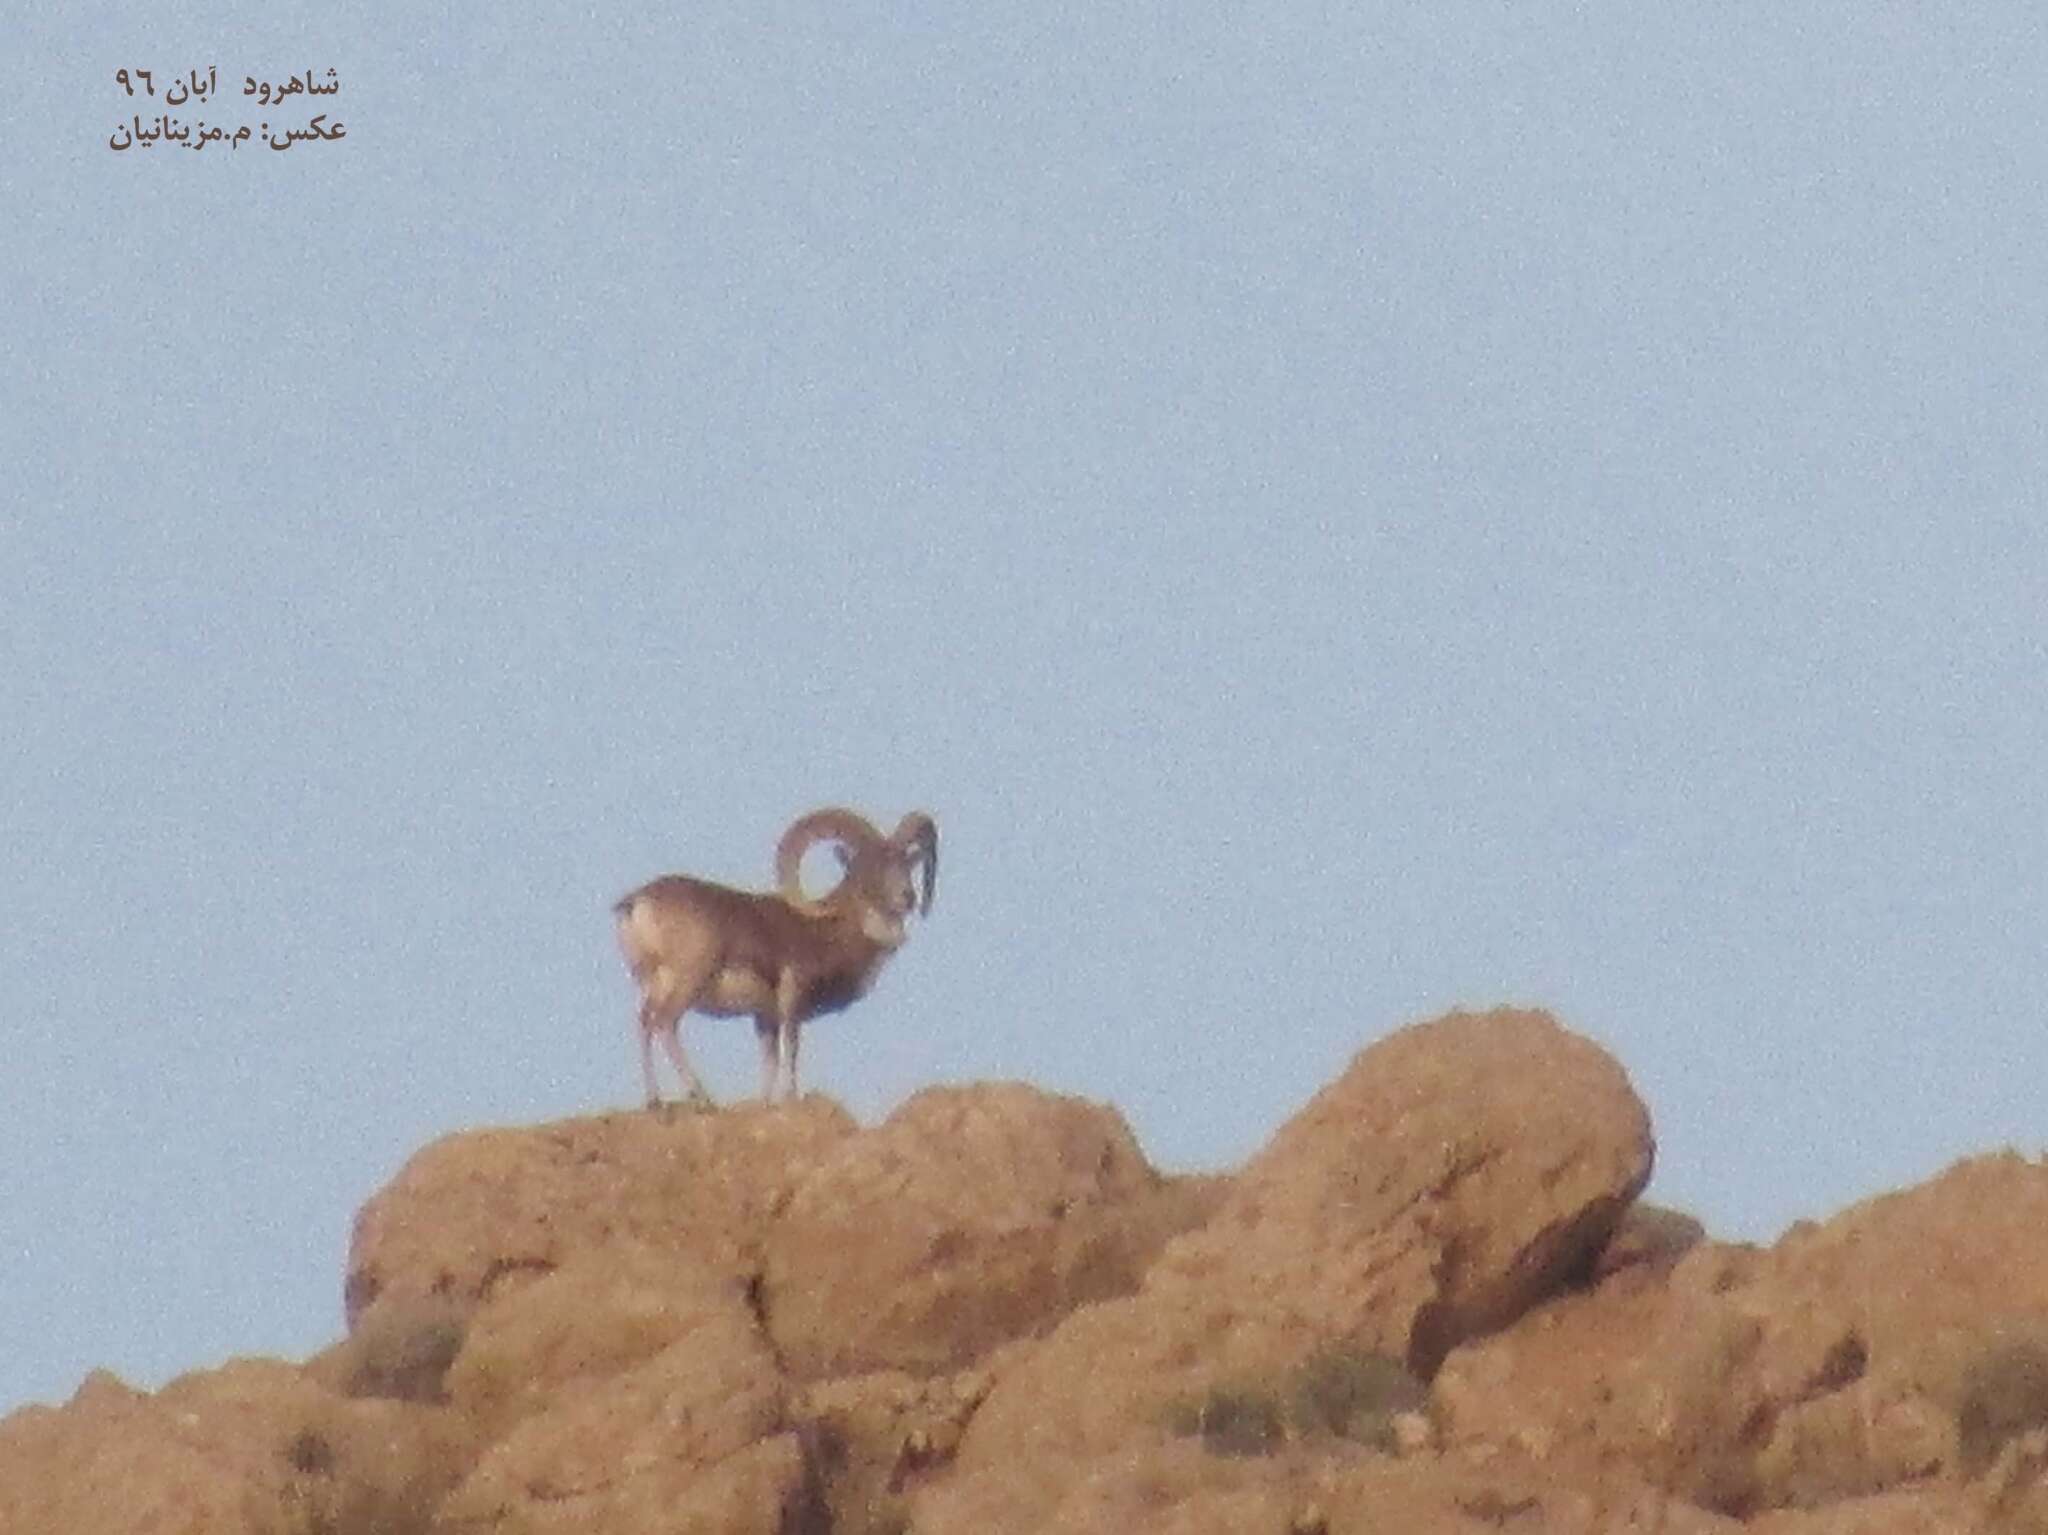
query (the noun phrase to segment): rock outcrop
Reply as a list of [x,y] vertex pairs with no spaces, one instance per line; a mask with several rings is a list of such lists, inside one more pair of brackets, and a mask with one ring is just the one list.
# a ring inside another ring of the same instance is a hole
[[1205,1213],[1152,1169],[1115,1111],[1016,1084],[920,1091],[872,1131],[844,1140],[798,1187],[765,1236],[764,1302],[770,1331],[787,1367],[805,1378],[888,1369],[934,1374],[963,1367],[1001,1342],[1048,1328],[1080,1304],[1130,1292],[1167,1235]]
[[179,1377],[154,1394],[139,1393],[105,1372],[94,1372],[62,1409],[29,1407],[0,1420],[0,1531],[7,1535],[80,1535],[147,1530],[153,1535],[268,1535],[281,1531],[422,1533],[481,1445],[477,1435],[459,1416],[415,1404],[344,1397],[317,1384],[304,1369],[278,1361],[249,1359]]
[[1859,1205],[1823,1225],[1801,1224],[1770,1250],[1703,1243],[1662,1277],[1621,1271],[1594,1291],[1562,1299],[1513,1328],[1453,1353],[1437,1379],[1435,1397],[1447,1444],[1504,1447],[1582,1469],[1623,1467],[1695,1503],[1742,1517],[1779,1507],[1808,1508],[1985,1474],[2048,1415],[2048,1167],[2009,1154],[1966,1161],[1925,1185]]
[[1305,1368],[1430,1376],[1448,1348],[1584,1276],[1650,1172],[1653,1150],[1646,1113],[1612,1058],[1537,1012],[1454,1016],[1404,1030],[1368,1050],[1296,1115],[1234,1180],[1213,1218],[1166,1247],[1135,1296],[1079,1310],[997,1383],[964,1439],[949,1503],[971,1506],[984,1500],[969,1483],[980,1477],[1001,1485],[1011,1506],[1052,1518],[1066,1487],[1086,1482],[1098,1461],[1126,1456],[1134,1442],[1167,1448],[1175,1419],[1222,1395],[1259,1400],[1283,1396]]
[[760,1239],[772,1215],[857,1127],[840,1106],[814,1095],[783,1111],[745,1104],[715,1115],[622,1113],[520,1130],[490,1130],[453,1135],[424,1148],[357,1214],[344,1287],[345,1314],[354,1332],[374,1306],[440,1300],[465,1311],[582,1256],[620,1246],[668,1249],[737,1275],[758,1271]]
[[173,1535],[600,1535],[660,1528],[804,1535],[1000,1535],[1004,1532],[1661,1531],[1670,1534],[2042,1530],[2048,1516],[2048,1167],[2012,1154],[1986,1156],[1758,1248],[1713,1241],[1685,1214],[1634,1204],[1652,1165],[1649,1118],[1613,1058],[1542,1014],[1500,1010],[1408,1027],[1364,1051],[1235,1175],[1170,1179],[1151,1169],[1115,1110],[1012,1083],[927,1090],[869,1130],[825,1100],[712,1114],[620,1115],[453,1136],[424,1149],[361,1210],[344,1280],[349,1335],[306,1364],[240,1359],[143,1394],[98,1371],[63,1408],[30,1407],[0,1420],[0,1535],[146,1530]]
[[1462,1339],[1497,1328],[1587,1272],[1652,1171],[1653,1145],[1647,1113],[1613,1057],[1541,1013],[1504,1010],[1409,1027],[1365,1051],[1277,1133],[1239,1176],[1214,1219],[1167,1250],[1147,1286],[1160,1293],[1179,1291],[1282,1314],[1323,1335],[1345,1338],[1396,1356],[1423,1377]]

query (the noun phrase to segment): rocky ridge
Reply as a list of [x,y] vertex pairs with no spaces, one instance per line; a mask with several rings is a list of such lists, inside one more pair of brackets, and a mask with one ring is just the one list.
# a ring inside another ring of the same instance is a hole
[[453,1136],[424,1148],[359,1212],[343,1284],[348,1336],[309,1362],[239,1359],[144,1394],[96,1371],[64,1407],[29,1407],[0,1420],[0,1535],[145,1530],[174,1535],[431,1535],[690,1530],[816,1535],[1030,1531],[1666,1531],[2024,1531],[2048,1526],[2048,1166],[2002,1152],[1792,1231],[1770,1248],[1715,1242],[1685,1215],[1636,1204],[1654,1159],[1649,1116],[1613,1057],[1542,1013],[1502,1010],[1415,1024],[1366,1049],[1231,1176],[1169,1178],[1151,1167],[1114,1109],[1012,1083],[928,1089],[865,1130],[828,1100],[666,1117],[629,1113]]

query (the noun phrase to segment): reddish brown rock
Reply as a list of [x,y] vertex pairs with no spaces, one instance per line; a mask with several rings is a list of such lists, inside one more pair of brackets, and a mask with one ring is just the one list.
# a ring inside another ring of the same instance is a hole
[[0,1535],[135,1530],[263,1535],[608,1535],[668,1528],[844,1535],[1034,1532],[1657,1531],[1667,1535],[2043,1530],[2048,1517],[2048,1168],[2013,1155],[1980,1158],[1760,1249],[1712,1243],[1684,1216],[1629,1206],[1650,1164],[1648,1125],[1618,1066],[1540,1014],[1497,1012],[1419,1025],[1365,1052],[1232,1179],[1159,1179],[1112,1110],[1014,1085],[932,1090],[864,1133],[829,1103],[673,1117],[622,1116],[455,1138],[425,1150],[363,1210],[351,1259],[352,1335],[304,1367],[242,1360],[143,1395],[96,1374],[69,1405],[0,1419]]
[[1847,1499],[1820,1507],[1780,1510],[1762,1515],[1739,1526],[1752,1535],[2027,1535],[2044,1527],[2037,1517],[2010,1517],[2018,1510],[2003,1510],[1970,1488],[1939,1486]]
[[1686,1213],[1639,1202],[1630,1206],[1596,1261],[1593,1277],[1596,1281],[1630,1267],[1648,1265],[1667,1270],[1706,1239],[1703,1223]]
[[1711,1245],[1696,1249],[1665,1279],[1648,1266],[1624,1271],[1592,1293],[1565,1297],[1530,1314],[1504,1333],[1463,1346],[1448,1356],[1433,1385],[1436,1419],[1445,1442],[1454,1447],[1518,1454],[1580,1477],[1630,1474],[1705,1507],[1728,1511],[1747,1509],[1753,1500],[1753,1454],[1744,1447],[1760,1405],[1740,1378],[1740,1366],[1756,1345],[1755,1331],[1724,1298],[1729,1289],[1747,1283],[1761,1261],[1755,1250]]
[[548,1409],[648,1361],[685,1339],[753,1339],[746,1353],[773,1374],[743,1282],[673,1250],[623,1245],[573,1258],[566,1266],[483,1305],[469,1320],[462,1349],[447,1374],[447,1397],[491,1439],[499,1438],[523,1418]]
[[397,1295],[368,1310],[351,1333],[307,1362],[308,1377],[341,1395],[431,1403],[446,1401],[445,1378],[463,1343],[472,1304],[447,1297]]
[[1450,1016],[1403,1029],[1370,1048],[1286,1124],[1235,1180],[1219,1212],[1206,1226],[1170,1246],[1147,1284],[1161,1290],[1175,1283],[1292,1315],[1314,1328],[1400,1356],[1425,1378],[1458,1341],[1500,1327],[1589,1269],[1651,1171],[1654,1150],[1647,1114],[1615,1059],[1541,1012],[1499,1011]]
[[318,1385],[296,1366],[252,1358],[181,1377],[153,1396],[135,1391],[99,1371],[60,1409],[31,1408],[0,1421],[0,1530],[10,1535],[52,1532],[80,1535],[147,1530],[156,1535],[271,1535],[274,1531],[373,1529],[393,1535],[423,1533],[434,1509],[476,1449],[466,1424],[445,1411],[395,1402],[346,1400]]
[[918,1502],[911,1535],[1021,1535],[1042,1530],[1067,1535],[1238,1535],[1247,1530],[1283,1535],[1340,1535],[1352,1531],[1399,1531],[1406,1535],[1487,1535],[1523,1530],[1551,1535],[1607,1535],[1624,1530],[1662,1535],[1734,1535],[1743,1527],[1639,1487],[1600,1488],[1571,1485],[1523,1462],[1433,1458],[1404,1460],[1360,1452],[1320,1453],[1287,1448],[1269,1455],[1220,1456],[1183,1441],[1142,1447],[1091,1462],[1046,1507],[1040,1504],[1021,1469],[988,1468],[934,1488]]
[[1988,1473],[2009,1443],[2048,1423],[2048,1268],[2040,1232],[2048,1229],[2048,1169],[2011,1154],[1966,1161],[1925,1185],[1863,1203],[1823,1225],[1802,1224],[1769,1251],[1705,1244],[1663,1276],[1633,1269],[1452,1354],[1435,1384],[1439,1422],[1449,1444],[1501,1446],[1579,1466],[1624,1463],[1682,1497],[1737,1515],[1874,1498],[1941,1478],[1956,1483]]
[[[783,1385],[772,1354],[744,1308],[708,1303],[689,1313],[665,1348],[639,1363],[614,1371],[564,1373],[544,1404],[521,1416],[442,1506],[436,1528],[443,1532],[575,1532],[579,1535],[629,1535],[659,1527],[773,1534],[801,1524],[816,1499],[806,1457],[785,1411]],[[509,1335],[547,1338],[559,1322],[533,1327],[507,1326]],[[466,1361],[458,1361],[452,1383],[460,1399],[469,1383]],[[506,1310],[527,1309],[529,1296],[501,1302]],[[491,1335],[487,1312],[478,1320],[485,1348]]]
[[61,1530],[90,1535],[146,1526],[171,1535],[238,1535],[263,1529],[265,1515],[281,1508],[287,1476],[283,1460],[253,1463],[246,1451],[178,1423],[146,1396],[104,1371],[95,1371],[63,1408],[29,1407],[0,1420],[0,1530],[12,1535]]
[[899,1535],[909,1516],[911,1496],[948,1472],[965,1427],[989,1389],[993,1373],[985,1367],[951,1376],[921,1377],[895,1371],[809,1382],[798,1391],[792,1410],[807,1426],[818,1464],[832,1535]]
[[928,1089],[913,1096],[876,1129],[839,1141],[797,1188],[766,1237],[764,1306],[772,1336],[792,1372],[810,1377],[893,1369],[929,1374],[963,1367],[998,1342],[1045,1329],[1079,1303],[1133,1291],[1145,1266],[1176,1225],[1206,1212],[1154,1173],[1115,1110],[1016,1083]]
[[1261,1310],[1242,1311],[1220,1301],[1204,1305],[1143,1294],[1081,1308],[1048,1338],[1021,1351],[1009,1364],[968,1427],[957,1460],[962,1475],[998,1472],[1019,1498],[1019,1518],[1048,1513],[1073,1477],[1100,1458],[1173,1441],[1173,1414],[1198,1409],[1209,1393],[1227,1388],[1275,1392],[1286,1371],[1312,1352],[1321,1340],[1314,1330]]
[[831,1101],[814,1095],[788,1107],[741,1106],[715,1113],[614,1114],[522,1130],[485,1130],[448,1137],[423,1149],[358,1212],[348,1262],[344,1302],[352,1331],[372,1306],[441,1296],[466,1309],[501,1289],[549,1272],[576,1257],[622,1244],[690,1252],[698,1261],[740,1273],[756,1268],[761,1234],[771,1216],[836,1144],[856,1132],[852,1119]]
[[1401,1033],[1366,1051],[1282,1130],[1230,1185],[1214,1218],[1166,1247],[1136,1296],[1080,1309],[1003,1376],[967,1431],[958,1462],[964,1477],[999,1473],[1020,1483],[1026,1514],[1048,1516],[1067,1486],[1098,1459],[1174,1438],[1173,1421],[1219,1398],[1278,1396],[1315,1360],[1356,1354],[1392,1358],[1425,1377],[1450,1342],[1506,1320],[1588,1269],[1650,1169],[1647,1116],[1612,1059],[1539,1014],[1452,1015]]

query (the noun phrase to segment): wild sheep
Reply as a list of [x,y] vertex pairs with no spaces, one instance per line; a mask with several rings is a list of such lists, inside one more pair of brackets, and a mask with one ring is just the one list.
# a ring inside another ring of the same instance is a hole
[[[658,1035],[689,1099],[708,1106],[710,1098],[687,1060],[678,1035],[686,1011],[721,1017],[752,1015],[761,1049],[763,1101],[795,1098],[801,1025],[815,1016],[840,1011],[864,995],[907,935],[906,918],[929,913],[935,886],[938,845],[932,817],[912,811],[887,838],[855,811],[827,807],[800,817],[783,834],[774,857],[778,890],[762,894],[679,875],[663,876],[629,893],[615,904],[621,950],[640,992],[639,1038],[647,1105],[654,1110],[662,1104],[651,1051]],[[818,842],[834,843],[844,873],[830,891],[813,900],[802,889],[801,866],[806,852]]]

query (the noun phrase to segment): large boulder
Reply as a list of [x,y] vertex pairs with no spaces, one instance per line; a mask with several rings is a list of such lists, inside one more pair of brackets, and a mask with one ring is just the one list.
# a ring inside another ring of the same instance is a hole
[[1459,1450],[1517,1453],[1586,1478],[1630,1474],[1700,1506],[1738,1515],[1753,1508],[1754,1437],[1762,1420],[1757,1399],[1744,1389],[1737,1369],[1757,1345],[1756,1323],[1725,1300],[1729,1292],[1751,1283],[1761,1257],[1752,1249],[1704,1243],[1665,1276],[1647,1268],[1626,1269],[1591,1293],[1560,1298],[1501,1333],[1467,1343],[1447,1357],[1432,1388],[1436,1421],[1446,1443]]
[[[666,1347],[621,1369],[563,1370],[561,1352],[544,1347],[566,1330],[555,1303],[576,1298],[574,1284],[559,1297],[513,1296],[502,1308],[540,1313],[505,1325],[505,1335],[543,1344],[537,1357],[553,1359],[557,1385],[492,1446],[441,1508],[435,1530],[506,1535],[627,1535],[667,1528],[775,1535],[822,1526],[822,1507],[802,1441],[787,1414],[783,1383],[771,1350],[745,1308],[717,1304],[710,1292],[678,1318]],[[601,1344],[617,1339],[617,1328],[595,1318],[588,1333]],[[471,1377],[460,1359],[450,1381],[459,1399]],[[493,1329],[481,1326],[472,1346],[489,1348]],[[516,1364],[516,1350],[500,1355]]]
[[1349,1338],[1401,1358],[1426,1379],[1457,1342],[1502,1326],[1589,1270],[1651,1172],[1654,1150],[1647,1113],[1613,1056],[1539,1012],[1458,1013],[1404,1029],[1369,1048],[1282,1127],[1237,1177],[1219,1212],[1205,1227],[1170,1246],[1147,1283],[1159,1291],[1179,1285],[1298,1318],[1320,1332]]
[[738,1347],[734,1340],[750,1339],[742,1354],[775,1376],[775,1362],[765,1350],[748,1288],[743,1282],[691,1256],[660,1248],[624,1245],[574,1258],[565,1266],[493,1300],[470,1316],[461,1349],[446,1374],[446,1397],[490,1439],[499,1439],[525,1418],[552,1409],[647,1362],[690,1337]]
[[478,1131],[450,1136],[425,1147],[360,1210],[355,1223],[344,1286],[345,1312],[353,1331],[373,1307],[438,1299],[468,1310],[504,1287],[531,1281],[582,1255],[619,1245],[669,1249],[739,1274],[757,1270],[761,1237],[771,1217],[839,1142],[857,1133],[853,1120],[836,1103],[814,1095],[788,1107],[739,1106],[719,1113],[624,1113],[564,1121],[531,1129]]
[[1113,1110],[1017,1084],[920,1092],[875,1130],[858,1131],[838,1108],[811,1098],[792,1111],[746,1108],[715,1115],[622,1115],[451,1138],[426,1149],[362,1210],[349,1260],[350,1339],[317,1362],[337,1389],[447,1403],[492,1444],[439,1516],[444,1530],[631,1529],[689,1506],[707,1527],[744,1528],[757,1516],[797,1527],[826,1518],[826,1496],[881,1520],[900,1501],[896,1470],[944,1460],[978,1399],[918,1388],[790,1398],[785,1378],[825,1380],[867,1370],[929,1376],[977,1358],[1009,1338],[1042,1332],[1081,1302],[1131,1290],[1161,1244],[1214,1210],[1223,1180],[1160,1178]]
[[833,1535],[900,1535],[909,1517],[911,1495],[949,1467],[964,1429],[989,1389],[994,1373],[987,1365],[949,1376],[915,1376],[897,1370],[805,1382],[798,1390],[791,1410],[806,1424],[815,1448]]
[[1821,1225],[1802,1223],[1769,1250],[1704,1243],[1668,1271],[1632,1268],[1452,1353],[1435,1382],[1437,1423],[1451,1446],[1506,1449],[1584,1468],[1624,1464],[1680,1497],[1738,1516],[1856,1501],[1862,1510],[1904,1510],[1932,1478],[1956,1485],[1985,1478],[2048,1418],[2048,1167],[2010,1154],[1968,1160],[1922,1186],[1870,1200]]
[[1080,1303],[1131,1292],[1166,1236],[1207,1213],[1206,1202],[1154,1173],[1116,1110],[1017,1083],[929,1089],[915,1094],[875,1129],[838,1142],[799,1184],[765,1236],[764,1307],[772,1337],[791,1372],[812,1377],[892,1369],[928,1374],[961,1368],[999,1342],[1046,1329]]
[[962,1478],[999,1478],[1021,1497],[1015,1528],[1050,1513],[1094,1463],[1145,1448],[1163,1453],[1187,1426],[1254,1408],[1288,1432],[1288,1404],[1315,1378],[1339,1380],[1365,1422],[1384,1417],[1377,1395],[1426,1382],[1448,1349],[1585,1277],[1651,1168],[1648,1118],[1621,1070],[1604,1052],[1535,1012],[1450,1016],[1406,1030],[1369,1049],[1279,1132],[1224,1192],[1219,1210],[1206,1224],[1169,1243],[1135,1295],[1081,1308],[1003,1373],[965,1433],[957,1462]]

